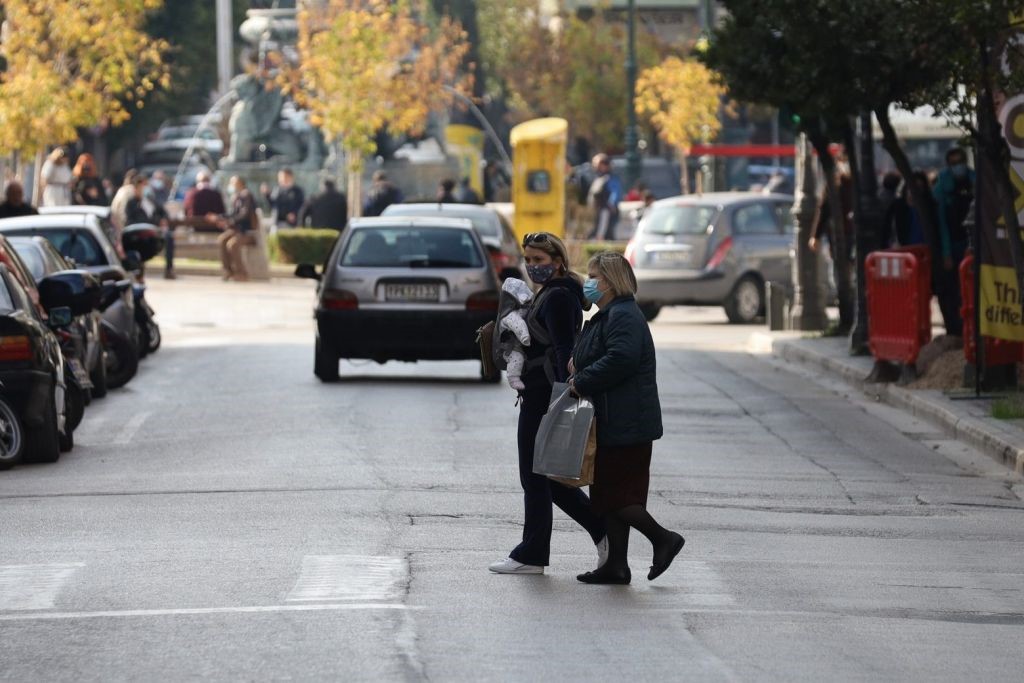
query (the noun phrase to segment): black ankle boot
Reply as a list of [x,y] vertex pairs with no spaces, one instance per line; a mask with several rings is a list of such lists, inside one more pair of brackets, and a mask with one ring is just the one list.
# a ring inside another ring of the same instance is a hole
[[662,543],[655,547],[653,561],[647,580],[653,580],[659,576],[667,570],[676,556],[681,550],[685,543],[685,539],[679,534],[671,531],[669,537]]
[[593,584],[626,585],[630,583],[631,579],[631,574],[628,567],[619,569],[611,568],[606,564],[600,568],[577,576],[577,580],[584,583]]

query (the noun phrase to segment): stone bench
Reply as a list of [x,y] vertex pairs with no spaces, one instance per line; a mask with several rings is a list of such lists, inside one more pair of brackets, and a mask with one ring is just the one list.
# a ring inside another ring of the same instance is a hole
[[[218,239],[220,233],[201,231],[185,226],[178,226],[175,230],[176,257],[208,261],[220,262],[220,255]],[[243,259],[250,279],[266,281],[270,279],[270,271],[267,244],[267,236],[269,232],[269,222],[260,215],[260,228],[257,234],[257,241],[255,245],[243,247]]]

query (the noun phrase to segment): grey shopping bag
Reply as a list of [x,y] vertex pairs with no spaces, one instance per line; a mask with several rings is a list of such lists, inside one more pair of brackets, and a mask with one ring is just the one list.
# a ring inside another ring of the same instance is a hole
[[567,384],[554,383],[548,411],[542,420],[536,437],[532,472],[546,476],[580,479],[585,454],[594,416],[594,408],[589,400],[572,396]]

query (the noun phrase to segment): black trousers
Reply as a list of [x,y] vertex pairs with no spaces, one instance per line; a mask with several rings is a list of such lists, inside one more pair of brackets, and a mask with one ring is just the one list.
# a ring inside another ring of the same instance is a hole
[[934,287],[947,334],[953,336],[963,336],[963,322],[960,309],[962,304],[959,276],[959,267],[966,253],[966,244],[960,243],[953,243],[951,249],[954,268],[948,272],[940,260],[933,266],[935,271],[934,280]]
[[581,489],[564,486],[533,472],[534,441],[542,419],[547,411],[550,393],[549,389],[538,391],[527,391],[524,395],[518,426],[518,441],[520,478],[524,493],[525,518],[522,542],[510,553],[510,557],[520,563],[538,566],[548,566],[553,517],[552,502],[587,531],[596,544],[605,536],[606,531],[603,519],[592,511],[589,498]]

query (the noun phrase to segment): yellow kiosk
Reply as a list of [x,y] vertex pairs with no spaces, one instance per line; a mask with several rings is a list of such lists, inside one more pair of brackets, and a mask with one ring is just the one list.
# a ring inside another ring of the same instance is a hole
[[568,125],[566,120],[559,118],[542,118],[529,121],[514,127],[509,135],[513,153],[513,166],[512,197],[515,210],[514,228],[520,240],[528,233],[544,231],[564,237],[565,229],[565,184]]

